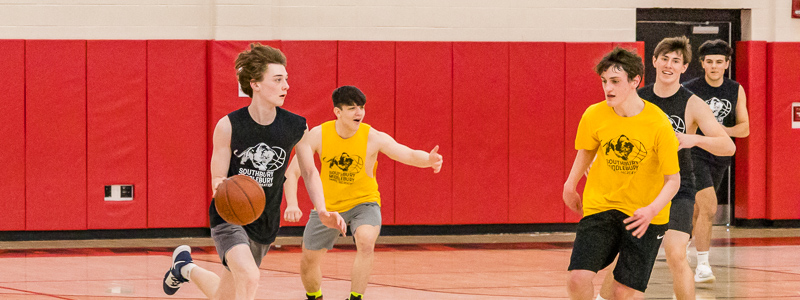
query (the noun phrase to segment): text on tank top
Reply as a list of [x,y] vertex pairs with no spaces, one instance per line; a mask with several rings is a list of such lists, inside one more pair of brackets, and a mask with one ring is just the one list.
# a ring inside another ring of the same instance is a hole
[[[724,77],[723,82],[719,87],[714,87],[708,84],[704,77],[698,77],[684,83],[684,86],[707,103],[711,109],[717,121],[725,127],[732,127],[736,125],[736,108],[738,101],[739,87],[739,83]],[[704,134],[698,129],[697,134]]]
[[377,161],[371,170],[366,169],[368,135],[371,127],[367,124],[361,123],[355,135],[346,139],[341,138],[335,130],[335,121],[329,121],[321,125],[322,141],[320,153],[321,167],[321,177],[327,210],[341,212],[349,210],[361,203],[374,202],[380,204],[380,195],[376,179]]
[[[264,211],[260,217],[252,223],[244,226],[249,237],[257,242],[264,244],[269,244],[273,242],[280,224],[280,206],[282,201],[283,185],[285,178],[285,172],[289,162],[289,155],[296,144],[302,137],[306,128],[306,122],[304,118],[278,107],[275,118],[271,124],[265,125],[258,124],[250,115],[246,106],[227,115],[231,123],[231,156],[227,176],[246,175],[252,178],[262,186],[266,197],[266,203]],[[218,214],[213,202],[209,209],[210,223],[212,228],[217,225],[225,222]]]

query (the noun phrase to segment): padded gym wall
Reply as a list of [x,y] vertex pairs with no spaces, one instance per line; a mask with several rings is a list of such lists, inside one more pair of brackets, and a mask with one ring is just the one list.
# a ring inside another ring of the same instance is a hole
[[[364,122],[383,132],[395,136],[395,42],[357,41],[339,41],[338,46],[338,70],[337,86],[348,85],[356,86],[365,94],[367,101]],[[388,225],[394,224],[395,162],[383,154],[378,154],[378,168],[376,177],[379,187],[381,199],[383,224]]]
[[147,85],[148,89],[147,118],[148,160],[148,228],[164,228],[203,227],[208,225],[209,171],[207,153],[207,129],[206,64],[207,42],[203,40],[152,40],[147,42]]
[[[564,67],[565,43],[510,43],[509,80],[510,97],[509,102],[509,222],[514,223],[558,223],[564,220],[565,205],[561,199],[563,184],[560,179],[565,178],[564,169],[564,101],[565,71]],[[545,61],[547,66],[543,67]]]
[[736,138],[736,144],[737,148],[735,156],[736,171],[735,178],[735,218],[744,219],[766,219],[766,128],[767,70],[767,43],[762,41],[737,42],[736,52],[736,60],[737,80],[742,86],[746,94],[746,103],[749,116],[750,132],[748,138]]
[[[575,139],[578,125],[583,114],[590,105],[603,101],[605,97],[599,76],[594,71],[594,67],[602,58],[605,54],[612,50],[612,43],[566,43],[565,54],[565,83],[565,121],[564,125],[565,135],[565,162],[564,166],[565,172],[562,180],[566,181],[577,154],[575,147]],[[565,222],[578,222],[582,216],[568,209],[565,209]],[[577,191],[583,195],[582,190],[586,179],[582,178]]]
[[27,40],[26,45],[26,85],[26,153],[25,157],[26,195],[26,230],[87,230],[86,172],[86,41],[74,40]]
[[437,145],[444,160],[443,167],[439,174],[434,174],[432,168],[419,168],[402,164],[396,164],[396,224],[451,224],[453,203],[452,188],[453,172],[452,153],[453,122],[452,117],[453,109],[452,54],[453,44],[449,42],[397,42],[396,74],[396,131],[395,140],[412,148],[429,152]]
[[[337,55],[338,41],[281,41],[281,49],[287,57],[287,69],[290,87],[283,107],[306,118],[307,125],[310,129],[326,121],[335,119],[331,95],[336,86],[337,68]],[[309,211],[314,208],[308,196],[302,177],[298,183],[298,203],[303,215],[299,222],[291,223],[282,219],[281,226],[303,226],[307,223]],[[284,202],[281,209],[285,209],[286,203]],[[315,159],[318,168],[319,160]]]
[[0,113],[4,118],[3,124],[0,128],[0,155],[0,176],[3,182],[0,186],[0,194],[5,195],[0,203],[0,230],[25,230],[25,97],[25,40],[0,40],[0,75],[0,104]]
[[[146,78],[147,52],[146,41],[124,40],[89,40],[87,46],[87,197],[88,229],[118,229],[147,228],[147,96]],[[133,201],[104,201],[104,186],[117,184],[132,184],[134,188]]]
[[796,159],[798,147],[800,143],[800,129],[792,129],[791,121],[792,111],[792,102],[797,102],[800,97],[800,67],[800,43],[792,42],[774,42],[767,45],[767,52],[768,100],[766,105],[767,129],[767,170],[766,182],[767,190],[767,218],[773,220],[800,219],[800,194],[795,189],[800,178],[800,160]]
[[509,80],[509,44],[492,42],[454,42],[453,47],[453,149],[452,159],[453,177],[453,224],[491,224],[508,222],[509,198],[508,172],[509,168]]

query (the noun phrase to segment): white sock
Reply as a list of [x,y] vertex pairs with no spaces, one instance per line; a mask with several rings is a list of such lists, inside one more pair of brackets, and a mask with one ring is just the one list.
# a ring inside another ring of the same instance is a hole
[[594,300],[608,300],[604,298],[600,295],[600,294],[598,294],[596,299]]
[[708,259],[709,255],[709,252],[707,251],[698,251],[697,254],[698,265],[702,264],[709,265]]
[[193,263],[189,263],[181,267],[181,268],[180,272],[183,277],[188,280],[190,279],[190,274],[193,268],[197,266]]

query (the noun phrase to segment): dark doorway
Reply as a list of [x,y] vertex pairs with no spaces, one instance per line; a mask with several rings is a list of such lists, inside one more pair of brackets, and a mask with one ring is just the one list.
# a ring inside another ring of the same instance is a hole
[[[652,84],[655,80],[655,70],[652,64],[652,58],[654,50],[659,41],[666,37],[685,36],[691,41],[693,56],[687,71],[681,77],[681,83],[694,78],[704,76],[704,71],[696,55],[698,47],[704,42],[709,40],[720,39],[727,41],[734,49],[729,69],[726,73],[727,77],[735,80],[736,42],[741,41],[741,10],[707,9],[637,9],[637,17],[636,40],[645,42],[645,84]],[[733,217],[734,189],[733,171],[736,166],[732,165],[729,169],[717,194],[719,207],[715,224],[721,224],[730,225]]]

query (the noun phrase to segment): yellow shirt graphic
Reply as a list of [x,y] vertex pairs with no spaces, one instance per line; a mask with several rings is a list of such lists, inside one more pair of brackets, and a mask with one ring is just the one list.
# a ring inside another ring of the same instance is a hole
[[[375,175],[377,168],[377,161],[373,170],[365,170],[365,163],[367,156],[367,146],[368,136],[371,126],[361,123],[359,128],[355,135],[347,139],[340,138],[335,129],[335,121],[328,121],[321,125],[322,142],[320,151],[321,167],[321,176],[327,211],[345,212],[362,203],[377,202],[380,206],[380,195]],[[372,172],[372,176],[369,176],[368,171]]]
[[[584,217],[590,215],[610,210],[618,210],[630,216],[639,208],[649,205],[661,191],[664,183],[664,175],[671,175],[679,172],[677,152],[679,144],[667,115],[655,105],[646,101],[643,111],[633,117],[620,117],[604,101],[588,107],[580,122],[575,143],[576,149],[597,150],[597,157],[590,170],[584,191],[583,200]],[[651,224],[661,225],[669,222],[670,203],[668,204],[652,219]]]

